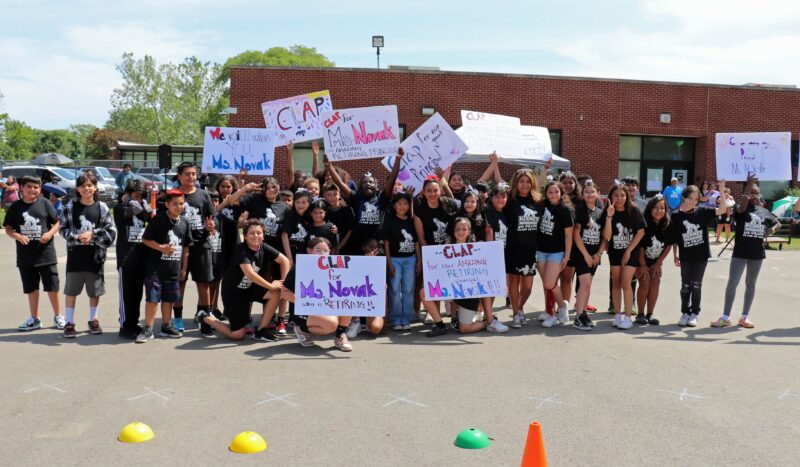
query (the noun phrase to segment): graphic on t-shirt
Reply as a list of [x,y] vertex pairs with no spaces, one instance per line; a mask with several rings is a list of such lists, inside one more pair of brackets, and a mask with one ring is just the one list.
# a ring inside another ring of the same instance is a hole
[[364,208],[361,214],[360,223],[363,224],[380,224],[380,212],[378,209],[377,205],[369,203],[364,203]]
[[687,220],[683,220],[683,224],[686,230],[686,232],[682,234],[683,244],[684,248],[694,247],[703,243],[703,233],[699,225],[691,223]]
[[539,232],[548,235],[552,235],[555,225],[553,218],[553,216],[549,210],[545,209],[539,223]]
[[265,236],[273,237],[277,236],[278,226],[278,218],[271,208],[267,208],[265,213],[265,217],[261,219],[265,232]]
[[[250,287],[252,283],[251,279],[249,278],[245,275],[243,275],[242,279],[240,282],[237,287],[240,289],[246,289]],[[252,268],[255,273],[259,273],[260,267],[256,265],[252,265]]]
[[623,250],[628,248],[632,241],[633,237],[631,229],[624,226],[621,222],[616,222],[617,230],[617,234],[612,237],[613,244],[613,248],[617,250]]
[[219,231],[215,231],[209,235],[209,243],[211,251],[215,253],[221,253],[222,249],[221,235],[220,235]]
[[290,235],[290,240],[298,242],[302,242],[307,238],[308,234],[306,230],[302,224],[298,224],[298,230],[297,232]]
[[447,224],[439,220],[440,219],[433,218],[433,221],[437,228],[437,229],[433,234],[434,243],[438,244],[442,244],[448,242],[448,237],[446,232]]
[[182,257],[182,251],[181,240],[172,230],[168,230],[168,240],[171,247],[173,251],[169,255],[162,253],[161,260],[168,261],[181,261]]
[[654,236],[651,241],[651,245],[645,249],[645,254],[646,258],[655,260],[659,258],[663,251],[666,243],[660,241]]
[[37,240],[41,239],[42,235],[42,230],[41,221],[28,214],[27,212],[22,212],[24,223],[20,227],[21,234],[27,236],[31,240]]
[[78,234],[84,234],[82,233],[93,231],[96,225],[90,221],[82,214],[79,217],[80,226],[78,230]]
[[231,221],[236,221],[233,217],[233,209],[228,207],[224,208],[220,211],[222,215],[226,218]]
[[191,230],[201,230],[203,226],[202,216],[200,214],[200,209],[185,203],[183,215],[189,226]]
[[399,253],[411,253],[415,252],[414,239],[412,235],[407,232],[405,228],[401,228],[401,233],[405,239],[399,243]]
[[137,218],[138,217],[133,217],[133,224],[129,227],[128,234],[128,243],[141,243],[143,234],[145,229],[144,222]]
[[502,241],[505,246],[506,243],[508,229],[506,225],[504,224],[502,220],[498,219],[498,229],[496,233],[495,234],[495,240],[500,241]]
[[589,220],[588,227],[583,229],[581,239],[585,245],[600,245],[600,226],[594,219],[590,217]]
[[744,224],[743,237],[747,237],[754,238],[763,239],[764,235],[765,227],[762,218],[754,213],[750,213],[750,221]]
[[537,212],[535,210],[531,209],[524,205],[520,205],[524,215],[519,216],[518,221],[517,231],[521,232],[526,231],[536,231],[538,226],[539,217]]

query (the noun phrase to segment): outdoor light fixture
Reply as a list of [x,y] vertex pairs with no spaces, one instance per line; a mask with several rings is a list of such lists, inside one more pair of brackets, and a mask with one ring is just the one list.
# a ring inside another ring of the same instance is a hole
[[372,36],[372,46],[376,48],[377,56],[377,67],[379,70],[380,66],[380,49],[385,46],[384,45],[384,36]]
[[661,113],[660,116],[660,123],[664,124],[668,124],[671,123],[671,114],[669,113]]
[[433,107],[423,106],[421,112],[423,116],[430,116],[434,115],[435,111],[435,110]]

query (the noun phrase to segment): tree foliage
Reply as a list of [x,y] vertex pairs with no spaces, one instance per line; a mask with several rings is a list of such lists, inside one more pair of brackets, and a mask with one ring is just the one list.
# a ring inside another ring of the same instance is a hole
[[126,130],[122,129],[96,128],[86,137],[86,144],[87,158],[92,159],[109,159],[111,156],[111,148],[115,147],[120,141],[139,143],[143,142],[140,137]]
[[248,50],[230,58],[222,65],[218,78],[219,82],[224,84],[228,82],[230,78],[230,71],[233,66],[280,66],[303,67],[332,67],[336,65],[313,47],[308,47],[301,45],[294,45],[288,48],[282,47],[273,47],[265,51],[260,51]]

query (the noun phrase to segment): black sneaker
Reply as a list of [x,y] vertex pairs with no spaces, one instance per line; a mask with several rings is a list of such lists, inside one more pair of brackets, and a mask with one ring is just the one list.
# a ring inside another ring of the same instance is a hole
[[596,327],[595,326],[595,323],[591,320],[587,313],[585,313],[585,312],[578,316],[583,324],[592,328]]
[[177,338],[182,338],[183,334],[170,324],[166,325],[162,324],[159,334],[159,337],[170,338],[176,339]]
[[221,321],[227,321],[227,318],[220,310],[216,309],[212,311],[213,316],[218,320]]
[[140,332],[142,331],[141,328],[133,329],[128,329],[123,327],[119,329],[118,336],[124,339],[132,340],[136,339]]
[[272,342],[278,341],[278,337],[275,332],[275,331],[269,328],[258,328],[253,334],[253,339],[261,341]]
[[574,319],[572,327],[579,330],[584,331],[591,331],[593,327],[587,324],[581,319],[581,315],[577,315]]
[[457,318],[453,318],[450,322],[450,329],[451,331],[456,333],[460,333],[459,328],[459,321]]
[[437,337],[443,335],[447,333],[447,327],[442,323],[438,324],[434,324],[434,325],[431,331],[426,334],[426,337]]
[[200,333],[202,337],[213,337],[214,333],[213,328],[209,325],[204,322],[203,322],[201,323],[200,324]]
[[649,320],[647,318],[644,314],[641,313],[636,316],[635,321],[636,324],[643,325],[649,324]]
[[204,323],[203,319],[212,315],[212,312],[210,312],[206,310],[201,309],[196,312],[194,319],[195,322],[202,325]]
[[151,327],[145,326],[136,338],[135,342],[138,343],[145,343],[149,340],[153,340],[154,338]]

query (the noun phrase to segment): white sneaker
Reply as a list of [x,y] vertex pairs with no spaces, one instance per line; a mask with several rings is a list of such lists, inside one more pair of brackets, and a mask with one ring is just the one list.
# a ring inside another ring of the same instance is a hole
[[54,323],[57,329],[62,330],[65,328],[66,324],[66,320],[64,316],[59,314],[60,315],[54,315]]
[[616,313],[618,314],[615,314],[612,325],[615,327],[619,327],[622,321],[622,316],[625,314],[621,313]]
[[353,317],[353,318],[348,326],[346,333],[348,338],[352,339],[357,337],[361,330],[361,325],[359,317]]
[[632,328],[632,321],[630,316],[625,315],[622,319],[620,323],[617,327],[621,330],[627,330]]
[[538,321],[545,321],[549,315],[545,312],[543,312],[537,317]]
[[690,315],[686,313],[683,313],[678,323],[676,324],[679,326],[686,326],[688,325],[689,317]]
[[410,324],[406,324],[402,326],[402,330],[405,331],[410,331],[412,328]]
[[403,326],[399,324],[392,326],[392,330],[398,332],[396,331],[401,331],[403,330]]
[[520,324],[523,325],[527,324],[527,320],[525,316],[523,311],[520,311],[518,314],[520,320]]
[[500,333],[504,333],[509,331],[509,327],[505,325],[495,318],[491,323],[489,323],[486,329],[490,332]]
[[558,324],[558,319],[554,316],[552,316],[548,315],[548,317],[540,324],[544,327],[549,328],[554,326]]
[[558,308],[557,311],[556,315],[560,324],[567,324],[569,321],[568,304],[565,302],[563,306]]
[[510,326],[513,328],[518,329],[522,327],[522,325],[520,321],[520,314],[514,314],[513,317],[512,322]]
[[690,314],[687,321],[686,325],[690,327],[696,327],[698,324],[698,318],[696,314]]
[[301,329],[299,325],[294,325],[294,332],[297,338],[300,345],[304,347],[310,347],[315,345],[314,341],[314,337],[312,334],[305,332]]

